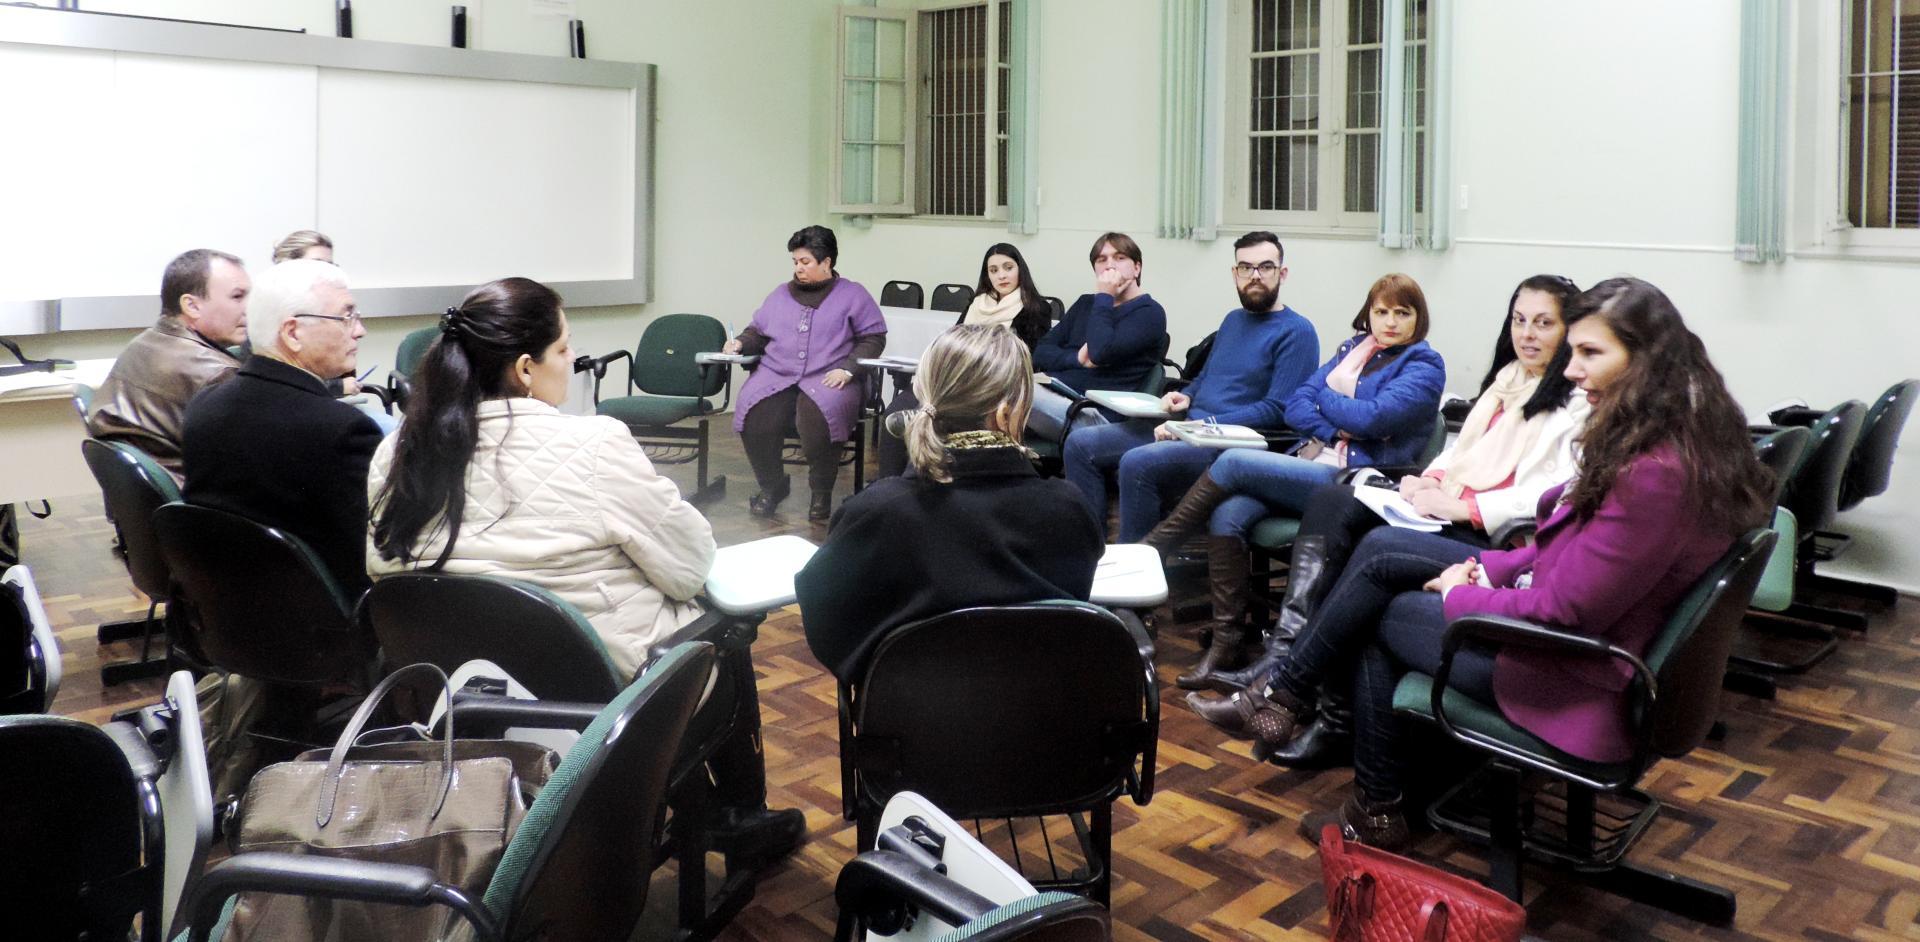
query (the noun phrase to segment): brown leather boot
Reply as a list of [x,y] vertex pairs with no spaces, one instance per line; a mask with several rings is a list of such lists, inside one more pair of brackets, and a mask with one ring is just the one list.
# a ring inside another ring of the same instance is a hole
[[1232,495],[1214,481],[1208,472],[1203,472],[1172,511],[1139,542],[1155,548],[1163,559],[1175,552],[1196,532],[1206,526],[1213,510]]
[[1411,843],[1411,833],[1399,800],[1376,802],[1365,799],[1356,786],[1338,812],[1316,812],[1303,816],[1298,831],[1305,840],[1317,845],[1325,824],[1334,824],[1339,827],[1345,839],[1386,851],[1399,851]]
[[1296,539],[1292,551],[1285,597],[1275,624],[1266,634],[1264,650],[1260,658],[1243,671],[1215,673],[1212,678],[1212,688],[1228,692],[1266,682],[1291,650],[1291,646],[1308,624],[1339,572],[1330,572],[1326,562],[1326,539],[1321,536],[1305,535]]
[[1245,653],[1241,646],[1249,597],[1249,558],[1245,542],[1238,537],[1210,535],[1208,539],[1208,574],[1213,613],[1211,642],[1196,668],[1177,677],[1176,684],[1183,689],[1197,690],[1209,688],[1216,673],[1230,670],[1244,663]]

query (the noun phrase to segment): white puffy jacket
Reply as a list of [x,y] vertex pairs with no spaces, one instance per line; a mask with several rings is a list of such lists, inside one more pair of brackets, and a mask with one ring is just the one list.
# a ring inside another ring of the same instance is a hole
[[[717,551],[710,523],[680,495],[673,482],[657,473],[625,425],[612,418],[567,415],[533,398],[483,401],[479,408],[479,442],[466,478],[467,505],[457,543],[443,570],[448,573],[494,575],[538,584],[580,610],[598,632],[616,665],[630,677],[644,664],[649,646],[702,613],[692,599],[703,587]],[[391,436],[377,449],[367,478],[371,502],[386,482],[397,436]],[[367,565],[373,579],[417,567],[381,557],[372,544],[370,524]],[[416,548],[416,558],[432,563],[445,547],[445,532],[436,522]]]

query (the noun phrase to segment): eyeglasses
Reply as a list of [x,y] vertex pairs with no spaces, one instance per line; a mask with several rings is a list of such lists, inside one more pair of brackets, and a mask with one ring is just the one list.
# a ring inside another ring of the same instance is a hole
[[362,315],[356,311],[351,311],[343,316],[304,313],[292,315],[295,317],[321,319],[343,322],[350,328],[362,323],[363,319]]
[[1263,262],[1256,266],[1245,263],[1239,263],[1233,266],[1232,271],[1235,277],[1242,280],[1247,280],[1257,275],[1263,279],[1271,278],[1280,270],[1280,266],[1272,262]]

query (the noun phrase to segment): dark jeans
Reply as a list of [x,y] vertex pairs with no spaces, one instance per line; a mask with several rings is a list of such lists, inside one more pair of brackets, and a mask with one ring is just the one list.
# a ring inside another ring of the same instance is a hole
[[[1362,537],[1344,571],[1280,669],[1274,684],[1303,702],[1310,702],[1321,684],[1351,683],[1355,722],[1355,782],[1371,801],[1398,800],[1405,777],[1404,752],[1392,706],[1394,688],[1406,672],[1434,673],[1438,668],[1446,624],[1440,596],[1421,587],[1449,566],[1476,555],[1478,548],[1440,535],[1382,526]],[[1492,705],[1492,650],[1485,647],[1467,647],[1456,656],[1448,686],[1475,700]]]
[[718,679],[711,694],[691,718],[684,740],[683,753],[699,750],[730,723],[735,724],[706,762],[714,785],[717,805],[722,808],[735,807],[750,811],[766,806],[767,786],[755,672],[751,658],[752,631],[748,629],[738,645],[731,639],[721,645],[717,662]]
[[761,491],[770,492],[778,490],[785,475],[782,453],[787,435],[798,434],[808,467],[808,483],[814,493],[831,493],[837,478],[842,444],[833,440],[828,424],[816,404],[795,385],[772,395],[755,404],[744,419],[741,435],[744,449]]

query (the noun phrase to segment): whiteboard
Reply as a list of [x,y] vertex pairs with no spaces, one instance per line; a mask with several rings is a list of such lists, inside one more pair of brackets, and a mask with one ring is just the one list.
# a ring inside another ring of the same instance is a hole
[[518,274],[547,282],[576,306],[650,301],[653,66],[431,47],[195,23],[0,5],[0,125],[18,145],[0,152],[0,334],[143,326],[157,315],[159,282],[166,262],[187,248],[208,247],[235,253],[254,268],[268,264],[272,244],[292,230],[315,227],[331,236],[362,310],[370,316],[415,314],[455,303],[475,283]]

